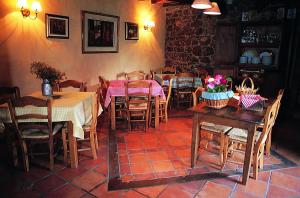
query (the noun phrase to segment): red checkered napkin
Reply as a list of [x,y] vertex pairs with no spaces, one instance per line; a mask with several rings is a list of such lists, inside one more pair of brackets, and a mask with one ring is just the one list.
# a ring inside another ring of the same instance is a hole
[[242,105],[246,108],[248,108],[260,101],[263,100],[267,100],[266,98],[259,96],[261,95],[251,94],[243,94],[245,95],[241,95],[240,99],[240,103],[242,103]]

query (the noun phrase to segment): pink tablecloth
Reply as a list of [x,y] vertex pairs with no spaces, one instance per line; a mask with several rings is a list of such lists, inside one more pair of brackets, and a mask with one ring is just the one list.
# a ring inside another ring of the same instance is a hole
[[[111,101],[111,97],[114,96],[125,96],[125,84],[126,80],[113,80],[111,81],[110,82],[109,87],[107,91],[105,102],[105,107],[108,107]],[[164,99],[165,99],[165,95],[164,94],[163,89],[156,81],[152,80],[144,80],[152,83],[152,96],[160,96]],[[130,93],[130,88],[129,91]]]

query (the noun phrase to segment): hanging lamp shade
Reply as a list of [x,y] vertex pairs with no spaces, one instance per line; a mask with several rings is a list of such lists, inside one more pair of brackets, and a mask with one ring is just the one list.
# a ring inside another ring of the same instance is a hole
[[209,15],[221,15],[221,13],[217,3],[215,2],[210,3],[212,4],[212,7],[208,9],[205,9],[203,13]]
[[191,6],[192,8],[199,9],[207,9],[212,7],[211,2],[208,0],[194,0],[193,4]]

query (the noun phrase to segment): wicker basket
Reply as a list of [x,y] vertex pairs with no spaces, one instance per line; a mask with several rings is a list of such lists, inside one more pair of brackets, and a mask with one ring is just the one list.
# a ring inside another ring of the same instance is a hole
[[207,104],[207,106],[215,109],[220,109],[226,106],[227,106],[227,105],[229,101],[229,99],[216,100],[204,99],[203,97],[203,99]]
[[[254,88],[254,84],[253,80],[249,77],[247,77],[241,82],[243,83],[239,86],[236,86],[236,91],[240,94],[238,95],[247,94],[257,94],[255,93],[259,90],[258,88],[256,89]],[[249,80],[251,84],[251,87],[247,87],[245,84],[246,80]]]

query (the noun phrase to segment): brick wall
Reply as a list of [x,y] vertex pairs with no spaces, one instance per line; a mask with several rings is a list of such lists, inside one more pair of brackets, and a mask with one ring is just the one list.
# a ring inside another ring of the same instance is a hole
[[173,6],[167,7],[166,12],[166,33],[165,54],[166,66],[170,66],[183,67],[190,66],[197,67],[213,65],[214,61],[213,59],[215,51],[215,42],[216,20],[216,16],[208,16],[203,14],[201,10],[194,9],[189,6],[191,5],[184,5],[180,6]]

